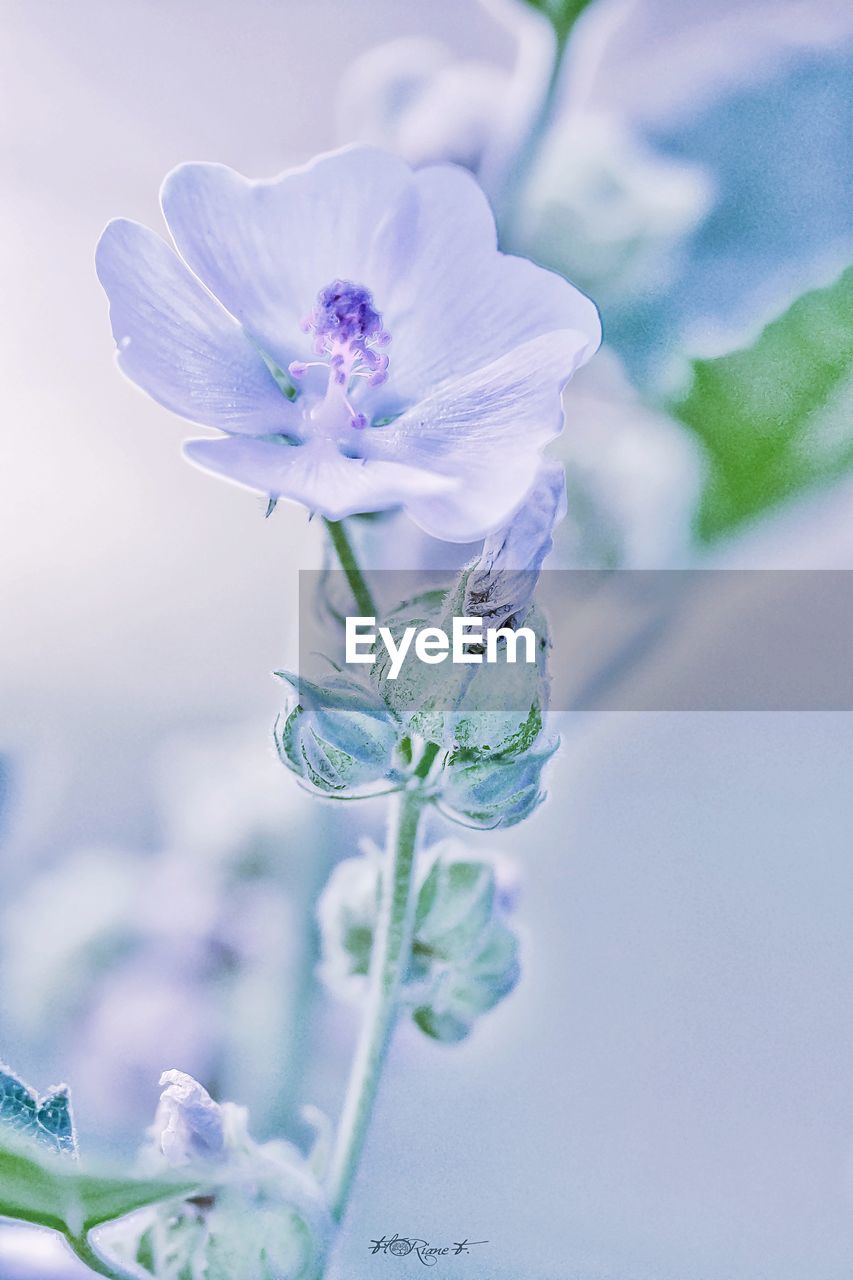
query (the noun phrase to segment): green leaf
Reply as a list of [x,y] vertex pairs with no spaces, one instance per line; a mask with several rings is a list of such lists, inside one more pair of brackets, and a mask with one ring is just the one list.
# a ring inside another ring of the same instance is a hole
[[177,1182],[170,1179],[140,1179],[117,1176],[86,1174],[72,1179],[66,1176],[65,1183],[81,1212],[84,1232],[126,1215],[148,1205],[178,1198],[184,1198],[199,1190],[198,1183]]
[[712,541],[782,502],[820,484],[836,479],[853,467],[853,267],[830,287],[805,294],[763,332],[750,348],[715,359],[694,361],[691,390],[671,410],[697,435],[707,450],[710,470],[697,518],[697,532],[704,541]]
[[153,1203],[189,1194],[196,1189],[195,1185],[164,1179],[153,1180],[82,1173],[74,1162],[65,1163],[54,1155],[42,1151],[33,1143],[27,1144],[13,1137],[6,1137],[0,1143],[0,1215],[51,1228],[78,1238],[95,1227]]
[[525,0],[528,5],[542,13],[552,24],[560,41],[565,42],[576,20],[592,0]]

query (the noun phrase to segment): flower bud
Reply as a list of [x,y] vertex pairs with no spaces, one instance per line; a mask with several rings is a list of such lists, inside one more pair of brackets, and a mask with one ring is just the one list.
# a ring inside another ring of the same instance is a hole
[[363,686],[342,676],[333,677],[325,686],[279,671],[278,676],[290,683],[295,691],[287,711],[278,717],[273,731],[280,760],[318,790],[327,793],[354,791],[392,776],[394,753],[398,737],[398,728],[379,698]]
[[[393,717],[405,727],[407,733],[440,743],[447,738],[447,724],[471,679],[472,667],[447,661],[437,665],[428,665],[417,660],[406,662],[394,679],[390,679],[391,659],[388,647],[383,646],[371,671],[371,676],[384,703]],[[394,609],[382,622],[390,631],[395,644],[399,644],[407,628],[414,628],[416,632],[426,627],[439,627],[449,634],[451,626],[447,592],[440,590],[430,590],[403,602]]]
[[[514,987],[519,975],[517,937],[505,921],[514,900],[504,865],[497,860],[471,857],[460,841],[444,840],[425,853],[424,871],[418,890],[412,948],[400,998],[419,1028],[434,1039],[452,1043],[468,1036],[477,1018],[500,1002]],[[323,957],[321,975],[327,986],[339,997],[350,1000],[364,998],[375,929],[380,910],[381,860],[379,850],[366,841],[363,855],[337,864],[318,905]]]
[[526,621],[535,637],[535,664],[524,661],[507,662],[505,652],[499,651],[499,662],[470,668],[474,673],[447,724],[453,758],[461,756],[468,760],[516,755],[531,748],[542,730],[549,697],[549,682],[547,664],[550,642],[543,617],[533,610]]
[[565,517],[567,507],[565,469],[560,461],[549,460],[543,464],[527,498],[508,523],[486,539],[479,559],[468,574],[464,589],[466,614],[482,617],[491,627],[520,626],[531,608],[543,563],[552,549],[555,526]]
[[225,1139],[223,1108],[214,1102],[204,1088],[190,1076],[172,1069],[161,1076],[160,1085],[165,1086],[161,1095],[151,1135],[169,1165],[175,1167],[221,1158],[224,1151]]
[[490,758],[485,756],[471,760],[463,756],[451,763],[444,775],[439,807],[446,816],[464,825],[482,829],[495,829],[515,825],[531,815],[545,797],[540,784],[542,769],[559,745],[554,742],[516,754],[502,754]]
[[189,1276],[213,1280],[319,1280],[331,1233],[331,1218],[321,1189],[306,1159],[286,1142],[255,1143],[248,1134],[246,1110],[231,1104],[216,1104],[201,1085],[183,1072],[169,1071],[160,1078],[164,1088],[143,1165],[151,1173],[167,1165],[198,1177],[198,1191],[188,1199],[162,1203],[109,1226],[102,1232],[105,1251],[161,1280],[182,1280]]

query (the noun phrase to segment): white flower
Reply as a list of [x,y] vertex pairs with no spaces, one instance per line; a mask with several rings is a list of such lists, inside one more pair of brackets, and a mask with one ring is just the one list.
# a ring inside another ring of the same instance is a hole
[[482,192],[467,172],[447,165],[412,171],[402,160],[372,148],[358,147],[327,155],[269,182],[250,182],[222,165],[191,164],[178,167],[163,184],[162,203],[175,248],[140,224],[116,219],[104,232],[97,250],[97,271],[107,293],[120,366],[131,379],[173,412],[224,432],[221,438],[189,441],[185,453],[198,465],[273,498],[292,498],[332,519],[403,505],[422,528],[448,541],[470,541],[495,529],[524,498],[535,477],[542,448],[562,429],[561,388],[600,343],[600,325],[595,306],[569,283],[529,262],[498,252],[493,218]]
[[416,166],[446,161],[460,164],[477,174],[494,135],[496,123],[504,108],[511,76],[499,67],[473,59],[456,59],[449,48],[436,39],[401,38],[372,47],[352,64],[341,81],[337,101],[338,131],[342,142],[357,141],[378,145],[399,154]]
[[190,1076],[176,1069],[162,1073],[160,1080],[162,1091],[152,1131],[152,1136],[169,1165],[176,1168],[201,1161],[215,1161],[222,1157],[225,1145],[223,1109],[211,1099],[207,1091]]
[[490,197],[498,196],[536,118],[549,77],[556,46],[552,25],[544,16],[516,0],[480,0],[509,37],[513,51],[512,65],[504,66],[474,58],[459,58],[448,45],[431,38],[401,38],[378,44],[357,58],[342,78],[337,97],[338,134],[341,142],[362,141],[389,149],[416,166],[448,161],[468,167]]

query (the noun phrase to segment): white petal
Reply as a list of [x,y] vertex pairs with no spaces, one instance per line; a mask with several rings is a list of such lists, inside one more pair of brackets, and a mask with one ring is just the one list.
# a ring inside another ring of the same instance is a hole
[[260,354],[237,323],[189,272],[171,248],[157,234],[132,221],[116,220],[108,224],[97,246],[96,263],[99,278],[110,300],[111,325],[118,349],[119,364],[127,376],[163,406],[196,422],[234,432],[264,434],[290,430],[296,412],[277,385]]
[[446,477],[396,461],[368,461],[344,457],[331,441],[315,440],[299,447],[243,437],[189,441],[184,448],[187,458],[201,467],[265,495],[295,500],[330,519],[337,520],[356,513],[378,511],[451,490],[455,483]]
[[267,181],[250,181],[222,164],[182,164],[165,179],[161,195],[163,211],[180,255],[230,312],[282,367],[309,349],[298,323],[310,313],[320,290],[338,277],[372,288],[372,252],[386,222],[413,186],[413,173],[401,159],[369,147],[356,147],[319,157],[310,164]]
[[601,341],[600,319],[594,304],[566,280],[524,259],[498,253],[493,219],[486,198],[469,173],[447,165],[422,169],[416,176],[418,200],[415,216],[409,211],[387,227],[382,240],[383,260],[389,281],[383,315],[392,337],[390,349],[392,387],[403,404],[424,397],[438,381],[479,368],[528,340],[559,329],[575,329],[584,336],[585,359],[592,355]]
[[444,475],[455,481],[454,488],[444,493],[413,496],[407,504],[410,515],[427,532],[446,541],[471,541],[483,537],[504,523],[524,499],[538,474],[541,449],[560,432],[562,424],[561,389],[588,350],[586,334],[572,330],[547,334],[526,343],[482,369],[440,385],[434,393],[386,427],[366,431],[362,447],[369,458],[392,459]]

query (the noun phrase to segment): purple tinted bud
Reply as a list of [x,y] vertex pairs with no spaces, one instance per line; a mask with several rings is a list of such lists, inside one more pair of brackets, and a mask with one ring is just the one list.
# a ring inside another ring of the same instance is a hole
[[162,1092],[155,1120],[153,1135],[168,1163],[174,1167],[199,1161],[214,1160],[221,1156],[224,1149],[224,1135],[222,1109],[199,1083],[187,1074],[176,1070],[163,1072],[160,1081]]

